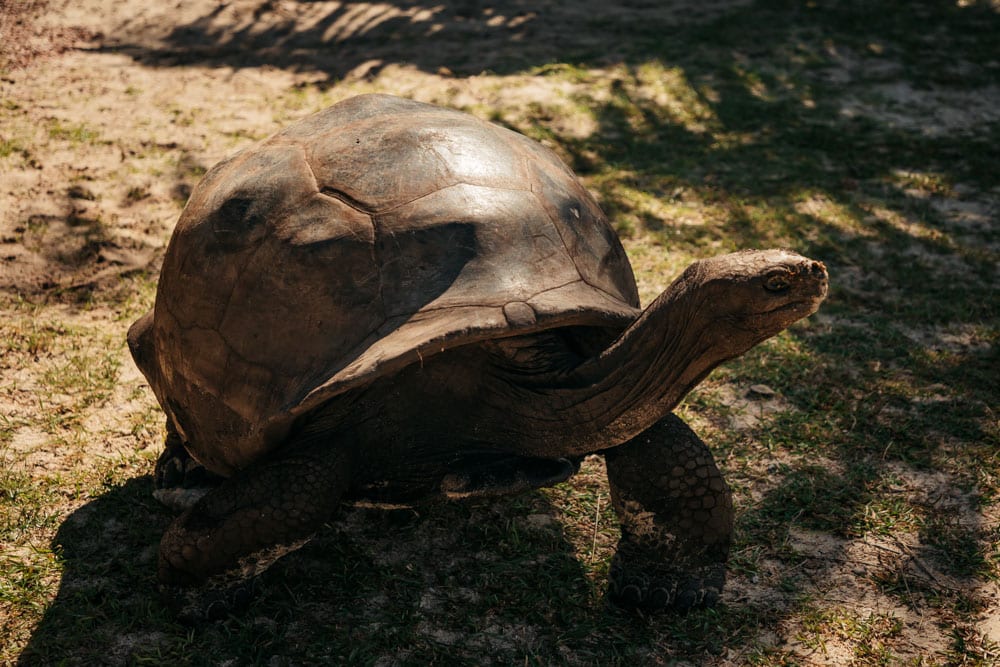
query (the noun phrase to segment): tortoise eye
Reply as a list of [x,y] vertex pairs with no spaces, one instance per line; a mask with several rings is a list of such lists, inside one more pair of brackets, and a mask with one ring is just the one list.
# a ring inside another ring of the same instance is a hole
[[776,273],[767,277],[764,283],[765,289],[772,292],[779,292],[787,289],[790,285],[790,281],[788,275],[784,273]]

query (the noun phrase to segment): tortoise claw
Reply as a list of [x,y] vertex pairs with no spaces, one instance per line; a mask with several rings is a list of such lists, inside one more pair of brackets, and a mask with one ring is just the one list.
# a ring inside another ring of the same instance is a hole
[[682,613],[697,608],[714,607],[719,602],[725,579],[725,563],[714,563],[686,568],[649,563],[626,562],[617,554],[611,564],[607,600],[620,607],[648,612],[673,611]]
[[164,451],[160,455],[157,461],[154,472],[154,485],[156,489],[181,489],[210,488],[218,485],[223,478],[209,471],[205,468],[192,457],[178,439],[172,439],[168,437]]

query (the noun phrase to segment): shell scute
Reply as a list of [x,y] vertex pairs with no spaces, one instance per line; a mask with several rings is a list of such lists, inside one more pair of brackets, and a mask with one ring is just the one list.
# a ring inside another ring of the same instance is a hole
[[616,233],[607,223],[603,212],[575,179],[558,178],[553,170],[536,169],[534,174],[537,185],[534,194],[559,234],[573,263],[580,275],[588,284],[616,297],[628,296],[630,305],[638,308],[637,288],[631,270],[622,272],[621,267],[629,263]]

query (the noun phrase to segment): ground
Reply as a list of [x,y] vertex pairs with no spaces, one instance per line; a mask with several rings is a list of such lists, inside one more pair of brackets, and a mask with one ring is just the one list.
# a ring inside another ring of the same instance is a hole
[[[1000,665],[1000,424],[998,420],[1000,214],[1000,7],[996,1],[622,1],[449,3],[250,0],[150,3],[137,0],[0,0],[0,663],[75,664],[644,665]],[[244,615],[193,629],[175,619],[156,596],[156,541],[172,514],[152,499],[151,469],[163,437],[162,415],[123,345],[128,324],[150,307],[168,234],[195,182],[218,159],[329,103],[363,92],[388,92],[456,107],[525,133],[557,150],[598,198],[627,246],[646,303],[694,259],[744,247],[787,246],[827,263],[832,293],[820,313],[713,374],[678,410],[709,441],[734,489],[738,512],[736,541],[722,606],[677,617],[631,615],[606,606],[601,595],[617,532],[600,458],[587,459],[580,476],[553,489],[490,503],[442,505],[415,513],[346,510],[308,545],[263,574],[258,596]]]

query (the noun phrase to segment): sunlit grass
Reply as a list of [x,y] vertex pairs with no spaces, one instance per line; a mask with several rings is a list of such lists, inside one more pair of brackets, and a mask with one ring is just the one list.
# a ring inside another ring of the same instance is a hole
[[48,134],[51,139],[61,141],[66,141],[75,144],[89,144],[96,143],[101,139],[101,135],[99,131],[82,123],[67,123],[57,120],[53,120],[48,127]]

